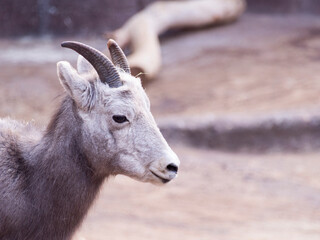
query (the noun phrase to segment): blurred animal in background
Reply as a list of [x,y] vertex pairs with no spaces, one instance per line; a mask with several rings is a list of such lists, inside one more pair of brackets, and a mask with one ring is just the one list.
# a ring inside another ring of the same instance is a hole
[[185,1],[158,1],[151,4],[143,10],[132,17],[120,28],[110,33],[106,33],[106,37],[115,39],[122,48],[130,45],[132,54],[128,58],[133,74],[145,73],[141,75],[143,80],[148,80],[154,78],[159,71],[161,66],[161,54],[158,36],[159,35],[170,29],[191,28],[195,28],[231,22],[237,19],[244,11],[246,7],[246,0],[187,0]]
[[112,175],[123,174],[141,181],[162,184],[170,181],[176,176],[179,164],[178,158],[168,145],[159,130],[150,111],[150,104],[147,96],[141,85],[140,79],[131,76],[128,62],[119,46],[111,39],[108,44],[112,59],[112,63],[107,57],[97,50],[84,44],[76,42],[64,42],[61,46],[72,49],[80,54],[76,71],[68,62],[62,61],[57,64],[58,74],[61,83],[67,93],[63,100],[61,105],[44,132],[36,128],[31,124],[26,124],[9,119],[0,119],[0,240],[20,240],[24,239],[41,240],[61,240],[70,239],[86,214],[104,180]]

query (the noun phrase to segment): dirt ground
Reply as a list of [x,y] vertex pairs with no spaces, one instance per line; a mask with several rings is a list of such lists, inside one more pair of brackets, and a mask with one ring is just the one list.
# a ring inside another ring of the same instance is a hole
[[[84,222],[79,234],[89,240],[110,239],[133,239],[251,240],[287,239],[294,240],[319,240],[320,234],[320,152],[299,154],[235,154],[196,149],[172,143],[182,162],[179,178],[163,187],[140,183],[122,176],[108,180],[93,208]],[[257,117],[277,112],[308,111],[318,111],[320,107],[319,101],[320,85],[320,19],[312,16],[264,16],[247,14],[239,22],[225,26],[185,32],[162,39],[163,68],[157,79],[144,85],[152,103],[152,110],[157,120],[175,116],[200,116],[211,114],[222,116],[243,115]],[[40,39],[26,37],[14,40],[0,40],[0,117],[8,116],[27,121],[34,119],[39,125],[45,125],[58,104],[62,90],[56,75],[56,61],[67,60],[75,64],[76,54],[70,50],[60,48],[59,43],[67,38],[52,39],[48,37]],[[88,43],[101,49],[105,48],[105,40],[95,38],[89,39],[71,38]]]
[[[218,115],[262,115],[285,111],[294,111],[300,109],[319,109],[320,71],[320,33],[319,29],[320,23],[320,18],[298,16],[292,17],[245,15],[240,21],[232,25],[224,26],[214,29],[206,29],[196,32],[190,32],[163,42],[163,53],[165,64],[163,70],[159,76],[160,81],[156,81],[153,86],[147,89],[153,100],[155,114],[164,115],[180,114],[187,115],[202,114],[207,111]],[[171,106],[164,109],[160,106]]]
[[182,164],[178,178],[164,187],[159,187],[134,181],[128,178],[120,176],[110,180],[105,184],[98,200],[78,233],[89,240],[117,239],[159,239],[210,240],[214,239],[225,240],[264,240],[277,239],[306,240],[318,240],[320,235],[320,153],[314,154],[295,155],[291,154],[279,155],[238,155],[204,150],[192,149],[176,145],[174,149],[182,160]]

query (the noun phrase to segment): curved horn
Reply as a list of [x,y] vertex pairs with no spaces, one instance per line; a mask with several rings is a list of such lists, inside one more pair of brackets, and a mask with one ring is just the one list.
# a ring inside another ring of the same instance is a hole
[[121,86],[122,84],[120,80],[120,76],[117,70],[110,60],[102,53],[99,51],[89,46],[79,42],[71,41],[66,41],[61,44],[62,47],[64,47],[72,49],[77,52],[90,62],[90,63],[94,68],[97,72],[101,81],[108,84],[111,88],[115,88]]
[[113,62],[115,66],[119,66],[122,69],[127,73],[131,74],[130,68],[126,57],[124,53],[117,43],[112,39],[109,39],[108,43],[107,44],[108,47],[111,55],[112,62]]

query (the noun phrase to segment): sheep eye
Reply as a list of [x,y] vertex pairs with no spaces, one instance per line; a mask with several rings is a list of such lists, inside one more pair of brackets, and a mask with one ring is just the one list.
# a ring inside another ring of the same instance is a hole
[[129,120],[125,117],[127,116],[121,115],[115,115],[112,117],[115,122],[119,123],[123,123]]

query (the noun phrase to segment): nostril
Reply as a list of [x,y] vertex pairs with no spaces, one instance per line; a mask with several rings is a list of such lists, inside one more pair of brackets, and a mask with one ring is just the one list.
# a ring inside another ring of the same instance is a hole
[[167,167],[167,170],[177,173],[178,171],[178,166],[174,165],[176,164],[170,163],[172,164],[167,165],[166,169]]

